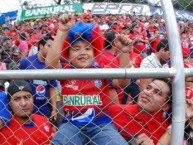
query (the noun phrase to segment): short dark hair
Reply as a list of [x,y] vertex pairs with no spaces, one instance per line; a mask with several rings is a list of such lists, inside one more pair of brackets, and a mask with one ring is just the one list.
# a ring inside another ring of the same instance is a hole
[[153,77],[152,82],[156,80],[159,80],[164,82],[168,85],[169,89],[169,91],[167,95],[168,95],[167,105],[168,104],[172,104],[172,84],[171,79],[165,78],[154,78]]
[[158,53],[162,48],[166,51],[169,51],[169,44],[167,39],[161,39],[159,43],[158,42],[157,51]]
[[20,33],[19,36],[20,39],[25,40],[26,40],[26,34],[24,33]]
[[45,36],[38,42],[38,52],[40,48],[40,45],[43,45],[44,46],[48,40],[54,40],[54,38],[49,34]]
[[112,44],[116,37],[115,34],[116,34],[115,31],[111,30],[108,31],[107,30],[104,34],[105,38],[105,48],[106,50],[110,50],[112,48]]

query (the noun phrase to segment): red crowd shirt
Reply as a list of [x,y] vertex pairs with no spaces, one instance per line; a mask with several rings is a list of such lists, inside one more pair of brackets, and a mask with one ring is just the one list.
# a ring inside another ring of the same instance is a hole
[[[109,51],[103,51],[103,52],[96,60],[98,64],[104,68],[119,68],[120,64],[119,56],[118,58],[117,55],[112,53]],[[120,103],[121,101],[123,96],[123,92],[121,88],[117,88],[116,90],[118,97]],[[110,87],[112,87],[111,85]]]
[[161,39],[159,38],[161,37],[158,37],[156,38],[150,42],[152,50],[153,53],[157,52],[157,47]]
[[102,55],[101,53],[100,55],[96,60],[98,64],[104,68],[118,68],[119,66],[119,62],[120,64],[118,57],[117,59],[116,55],[108,51],[103,51]]
[[[145,43],[140,41],[136,41],[134,44],[134,52],[138,54],[144,51],[145,49]],[[144,35],[146,34],[141,33],[139,34],[129,34],[129,38],[133,40],[134,40],[138,38],[140,38],[144,40],[148,40],[148,38]]]
[[157,143],[159,139],[165,132],[170,124],[170,121],[166,120],[163,116],[163,112],[159,112],[155,114],[144,115],[140,114],[140,112],[139,108],[136,104],[134,105],[111,105],[108,110],[109,110],[110,115],[113,119],[113,121],[116,127],[120,132],[123,137],[127,140],[128,140],[135,136],[136,135],[143,133],[144,133],[153,140],[155,144]]
[[10,125],[6,127],[2,128],[2,129],[0,132],[0,141],[1,145],[17,145],[21,144],[26,145],[42,145],[49,144],[51,143],[52,135],[54,132],[52,128],[51,123],[44,117],[39,115],[33,114],[32,117],[33,122],[34,122],[33,126],[30,125],[28,126],[20,123],[16,118],[12,117],[10,121]]
[[31,44],[31,45],[36,46],[37,46],[39,41],[41,40],[42,36],[41,34],[37,32],[36,34],[32,34],[31,37],[31,41],[32,39]]
[[132,64],[135,68],[140,68],[140,65],[143,59],[141,56],[141,55],[138,54],[133,52],[133,54],[132,52],[129,56]]

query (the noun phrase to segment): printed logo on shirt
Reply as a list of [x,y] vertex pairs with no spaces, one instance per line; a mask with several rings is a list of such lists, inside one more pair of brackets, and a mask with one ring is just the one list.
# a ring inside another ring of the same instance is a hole
[[39,80],[33,80],[33,84],[40,85],[44,85],[44,86],[48,85],[47,81]]
[[44,128],[46,132],[50,132],[50,129],[48,125],[45,125]]
[[63,97],[63,101],[64,105],[69,106],[79,106],[94,105],[102,105],[102,102],[100,98],[100,95],[64,95]]
[[101,80],[97,80],[94,82],[96,87],[99,88],[102,86],[102,81]]
[[36,87],[36,94],[39,96],[45,96],[45,87],[42,85],[40,85]]
[[76,81],[74,80],[70,81],[68,81],[70,82],[63,87],[70,88],[72,88],[74,90],[78,90],[79,89],[78,86],[74,85],[76,84]]

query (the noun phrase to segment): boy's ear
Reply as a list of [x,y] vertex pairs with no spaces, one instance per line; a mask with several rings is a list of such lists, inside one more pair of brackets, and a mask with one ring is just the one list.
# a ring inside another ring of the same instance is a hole
[[163,108],[164,111],[168,112],[171,107],[172,107],[171,104],[165,104]]

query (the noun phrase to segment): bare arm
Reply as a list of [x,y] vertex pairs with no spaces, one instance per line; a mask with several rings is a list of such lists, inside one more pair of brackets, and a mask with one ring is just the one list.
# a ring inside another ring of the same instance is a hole
[[154,145],[153,140],[148,137],[145,133],[143,133],[139,135],[136,139],[136,145]]
[[[131,66],[129,55],[129,53],[133,48],[132,44],[132,40],[128,38],[128,36],[121,34],[119,35],[118,35],[115,41],[115,45],[117,48],[119,52],[119,55],[118,53],[120,60],[120,66],[118,67],[123,68],[130,68]],[[129,84],[130,83],[130,79],[114,79],[113,82],[113,86],[115,87],[119,87],[123,88]]]
[[52,118],[56,119],[57,117],[56,104],[56,88],[50,88],[49,91],[50,95],[51,107],[52,107],[51,118]]
[[5,123],[3,120],[0,120],[0,129],[4,127]]
[[68,32],[73,25],[74,24],[74,20],[71,14],[66,14],[68,15],[64,15],[59,18],[59,28],[55,37],[54,40],[53,44],[50,50],[49,50],[45,61],[47,68],[61,68],[60,61],[60,60],[62,53],[62,48],[65,41],[67,37],[68,33]]
[[157,144],[158,145],[170,145],[171,135],[171,128],[168,128],[164,134],[162,135]]

